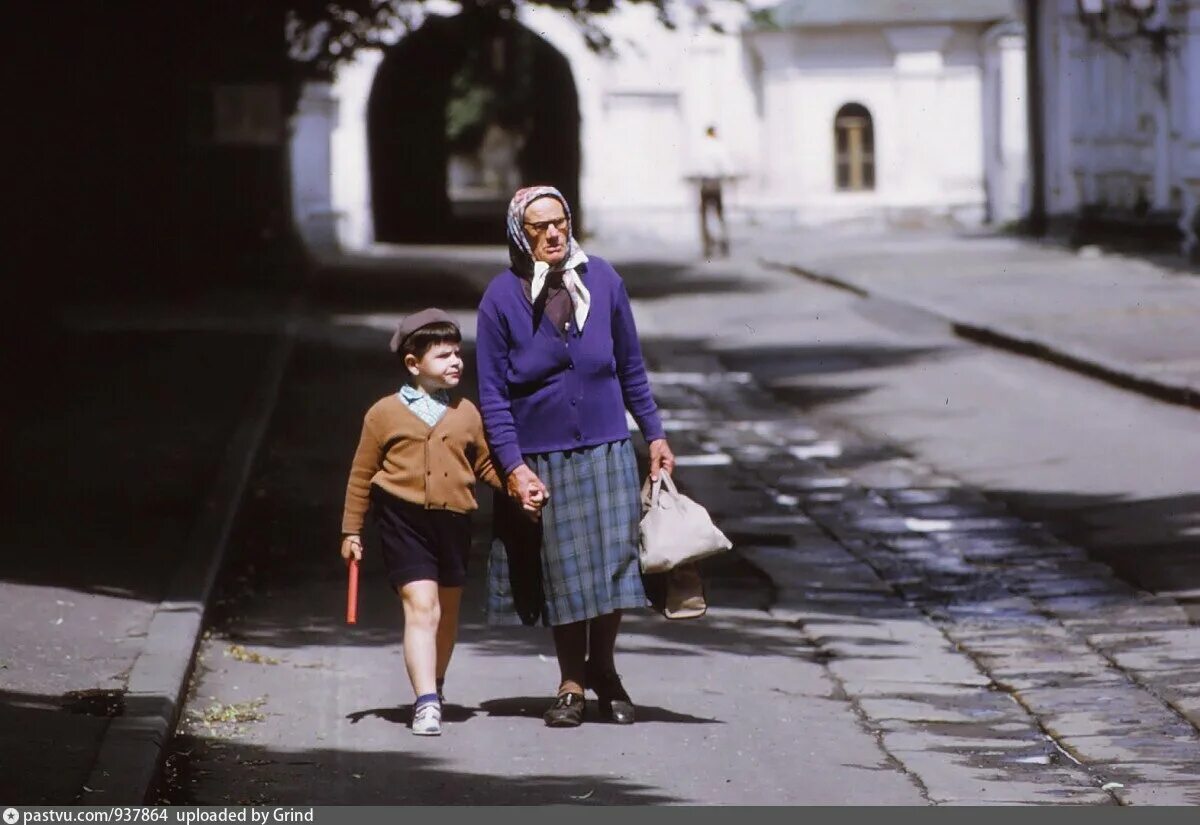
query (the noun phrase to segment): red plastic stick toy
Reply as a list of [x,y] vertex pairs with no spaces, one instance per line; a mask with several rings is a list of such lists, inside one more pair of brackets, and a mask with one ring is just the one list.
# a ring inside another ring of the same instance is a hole
[[359,563],[357,559],[350,558],[348,568],[348,580],[347,609],[346,620],[348,624],[355,624],[357,616],[358,596],[358,581]]

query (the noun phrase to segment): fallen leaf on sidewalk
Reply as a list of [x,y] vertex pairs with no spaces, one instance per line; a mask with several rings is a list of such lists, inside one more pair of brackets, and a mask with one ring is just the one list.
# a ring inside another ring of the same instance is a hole
[[210,725],[216,723],[238,723],[256,721],[263,721],[266,717],[259,710],[266,702],[265,697],[245,702],[227,704],[219,702],[214,702],[207,708],[200,712],[194,711],[190,712],[194,720]]
[[256,652],[250,651],[238,644],[231,644],[225,651],[225,655],[239,661],[258,664],[276,665],[280,663],[278,659],[266,656]]

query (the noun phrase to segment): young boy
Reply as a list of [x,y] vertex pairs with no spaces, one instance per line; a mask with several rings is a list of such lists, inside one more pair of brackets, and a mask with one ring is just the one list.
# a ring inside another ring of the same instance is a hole
[[451,399],[448,391],[460,384],[463,367],[460,330],[447,313],[431,307],[402,319],[389,347],[401,357],[409,380],[398,392],[379,400],[367,412],[350,472],[343,515],[341,553],[345,560],[362,558],[361,531],[366,511],[370,508],[379,527],[384,562],[391,585],[401,599],[405,618],[403,640],[405,665],[416,697],[413,709],[412,732],[419,735],[440,735],[443,682],[456,638],[460,603],[471,541],[470,512],[478,508],[473,489],[477,478],[500,490],[505,489],[492,463],[477,406],[463,398]]

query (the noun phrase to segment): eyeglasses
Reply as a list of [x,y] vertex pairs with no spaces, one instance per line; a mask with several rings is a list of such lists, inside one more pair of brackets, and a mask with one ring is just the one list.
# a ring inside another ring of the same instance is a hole
[[532,222],[524,222],[524,226],[537,234],[544,234],[552,224],[556,230],[560,232],[566,232],[568,221],[566,217],[551,220]]

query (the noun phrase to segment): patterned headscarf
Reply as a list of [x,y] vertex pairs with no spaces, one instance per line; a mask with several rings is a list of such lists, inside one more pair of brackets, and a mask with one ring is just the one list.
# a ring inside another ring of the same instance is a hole
[[507,215],[507,234],[510,258],[514,271],[528,278],[533,272],[533,250],[524,230],[524,221],[525,211],[531,203],[543,197],[552,197],[560,202],[568,221],[567,233],[569,238],[567,255],[565,259],[569,261],[580,248],[573,235],[573,221],[569,205],[560,191],[551,186],[534,186],[518,190],[510,202]]
[[563,283],[571,297],[577,327],[582,330],[590,308],[590,294],[576,270],[589,260],[573,235],[573,221],[569,205],[564,197],[556,188],[549,186],[534,186],[518,190],[511,200],[507,215],[507,234],[510,258],[514,272],[531,280],[531,296],[536,300],[552,268],[544,262],[534,261],[532,247],[524,229],[525,210],[535,201],[543,197],[553,197],[561,203],[568,222],[567,231],[568,238],[567,253],[561,265],[552,269],[563,272]]

